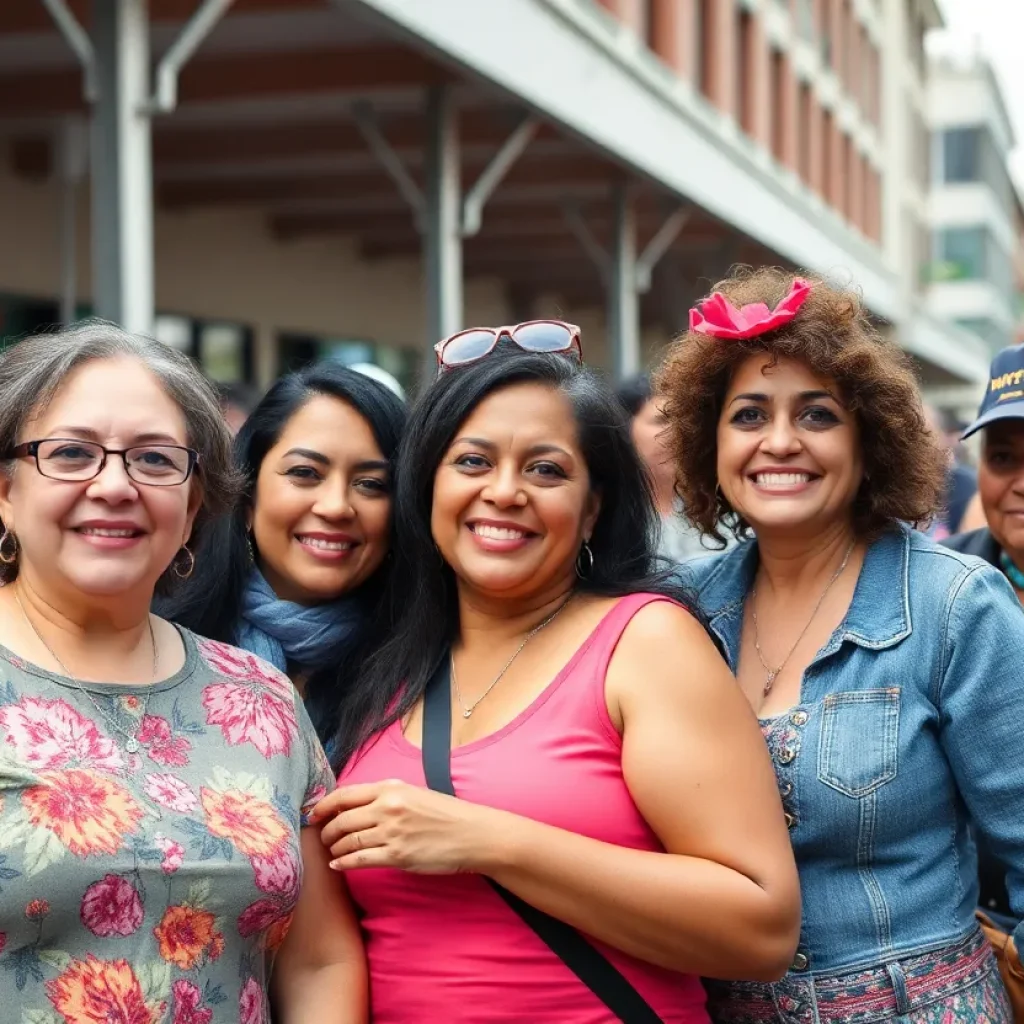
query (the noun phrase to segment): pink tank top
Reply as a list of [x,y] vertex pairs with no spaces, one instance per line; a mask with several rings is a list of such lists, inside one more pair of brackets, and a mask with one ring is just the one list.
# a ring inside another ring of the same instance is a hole
[[[547,1021],[563,1024],[615,1024],[615,1018],[478,875],[426,876],[386,868],[351,871],[346,878],[361,915],[370,967],[373,1024],[417,1024],[426,1020],[450,1024],[520,1024]],[[500,731],[451,751],[451,775],[458,796],[624,847],[655,851],[663,848],[638,811],[626,787],[621,770],[621,740],[606,710],[605,677],[611,656],[627,624],[640,609],[661,597],[640,593],[620,600],[540,696]],[[608,946],[596,944],[668,1024],[708,1024],[700,980],[643,962]],[[351,783],[394,778],[425,787],[420,750],[406,740],[398,722],[366,744],[338,781]]]

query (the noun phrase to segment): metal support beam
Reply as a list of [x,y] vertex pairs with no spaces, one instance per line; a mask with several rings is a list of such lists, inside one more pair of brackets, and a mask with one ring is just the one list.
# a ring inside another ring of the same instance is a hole
[[693,215],[692,207],[680,207],[671,214],[647,244],[637,261],[637,289],[642,294],[646,294],[651,288],[653,270],[669,250]]
[[357,101],[352,108],[352,115],[355,123],[370,149],[387,174],[392,178],[400,193],[413,210],[418,230],[424,230],[423,221],[426,202],[422,191],[406,168],[401,158],[383,134],[371,105],[365,101]]
[[152,169],[150,123],[145,111],[149,96],[149,33],[147,0],[102,0],[94,4],[94,40],[99,98],[94,108],[92,145],[93,261],[95,305],[98,315],[119,323],[129,331],[151,333],[154,315],[154,274]]
[[66,0],[42,0],[62,35],[81,63],[84,73],[84,94],[87,101],[91,103],[97,99],[98,89],[94,48],[91,40],[88,34],[67,5]]
[[607,252],[594,235],[576,203],[567,202],[562,205],[562,212],[568,226],[597,270],[603,282],[607,285],[611,269],[611,261]]
[[462,231],[464,237],[476,235],[480,231],[484,206],[504,177],[526,149],[540,126],[540,122],[535,116],[527,115],[502,145],[466,196],[463,204]]
[[[461,329],[463,316],[461,215],[462,205],[457,107],[449,85],[430,87],[427,100],[426,185],[424,215],[424,235],[428,337],[431,344]],[[433,354],[428,350],[429,366],[433,369]]]
[[58,183],[61,195],[60,214],[60,321],[64,326],[74,321],[77,307],[77,232],[79,188],[86,175],[88,160],[88,133],[85,125],[77,119],[68,119],[61,127],[57,148],[59,156]]
[[181,70],[232,5],[235,0],[204,0],[193,14],[175,41],[163,56],[156,70],[154,94],[145,105],[146,111],[151,114],[171,113],[177,105],[177,85]]
[[613,240],[608,295],[608,326],[614,372],[617,379],[621,380],[640,371],[640,318],[638,289],[635,208],[628,184],[617,184],[613,192]]

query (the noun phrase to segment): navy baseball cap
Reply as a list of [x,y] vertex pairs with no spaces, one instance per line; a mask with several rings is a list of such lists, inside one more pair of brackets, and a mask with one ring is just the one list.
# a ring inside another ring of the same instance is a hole
[[995,357],[990,368],[990,378],[976,419],[962,434],[963,440],[995,421],[1007,419],[1024,419],[1024,343],[1001,350]]

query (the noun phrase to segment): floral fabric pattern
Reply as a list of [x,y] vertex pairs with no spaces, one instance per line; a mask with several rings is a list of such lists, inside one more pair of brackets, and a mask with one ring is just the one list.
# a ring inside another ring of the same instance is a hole
[[[269,1024],[268,978],[274,954],[286,936],[301,886],[300,832],[306,811],[334,785],[331,770],[289,679],[250,654],[183,633],[187,659],[179,674],[152,687],[149,698],[116,685],[87,684],[88,697],[70,680],[42,671],[0,648],[0,1003],[24,1024]],[[138,740],[138,750],[128,753],[121,729]]]

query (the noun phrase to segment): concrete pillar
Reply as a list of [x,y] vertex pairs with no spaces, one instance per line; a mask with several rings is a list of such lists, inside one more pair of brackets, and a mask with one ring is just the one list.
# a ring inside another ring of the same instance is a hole
[[697,0],[650,0],[650,35],[653,51],[682,78],[693,80],[697,64],[697,47],[699,43],[697,12]]
[[734,0],[712,0],[704,5],[705,15],[709,21],[704,32],[704,58],[708,63],[709,98],[721,111],[734,118],[739,114],[737,65],[739,60],[738,21]]
[[637,274],[636,222],[634,204],[627,184],[622,183],[615,186],[613,197],[613,243],[611,255],[611,270],[608,283],[608,329],[612,352],[612,363],[617,380],[621,380],[637,372],[640,366],[640,319]]
[[750,26],[751,37],[750,42],[751,67],[746,71],[745,82],[748,93],[745,103],[750,113],[750,133],[753,139],[769,152],[772,148],[772,119],[780,114],[773,108],[771,52],[763,21],[763,16],[758,12],[752,12]]
[[[429,89],[427,104],[427,132],[424,225],[424,254],[428,334],[429,346],[461,329],[463,316],[460,156],[457,111],[450,85],[440,85]],[[433,354],[428,350],[427,359],[433,368]]]
[[808,129],[801,122],[801,113],[799,107],[799,83],[790,56],[782,54],[781,94],[776,115],[780,118],[781,158],[782,163],[795,173],[800,173],[800,134]]
[[95,305],[97,315],[118,323],[131,332],[152,333],[154,317],[153,199],[150,124],[145,108],[150,90],[149,30],[147,0],[95,0],[93,34],[99,96],[93,112],[92,158],[93,258]]

